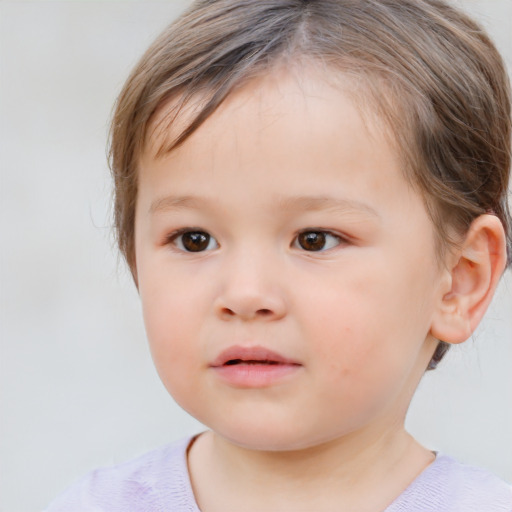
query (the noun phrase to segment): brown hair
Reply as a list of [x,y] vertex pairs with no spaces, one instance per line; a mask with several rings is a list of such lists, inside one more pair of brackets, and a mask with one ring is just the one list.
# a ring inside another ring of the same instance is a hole
[[[165,119],[168,127],[192,98],[202,98],[201,107],[193,119],[159,154],[170,151],[188,138],[234,89],[259,73],[269,72],[277,64],[305,59],[359,79],[360,94],[388,124],[403,157],[405,175],[421,193],[436,231],[440,251],[456,241],[453,234],[463,235],[477,216],[492,212],[502,221],[507,235],[508,263],[512,261],[512,224],[507,200],[511,134],[509,82],[501,57],[482,28],[462,12],[438,0],[196,0],[191,7],[164,31],[142,57],[127,81],[117,101],[111,129],[111,165],[115,186],[114,216],[119,246],[131,270],[135,272],[134,230],[138,162],[149,136],[150,124],[158,110],[172,100],[176,107]],[[429,367],[434,368],[450,345],[440,341]]]

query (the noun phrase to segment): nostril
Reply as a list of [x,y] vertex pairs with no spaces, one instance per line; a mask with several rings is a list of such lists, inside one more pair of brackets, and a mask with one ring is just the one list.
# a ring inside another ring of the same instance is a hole
[[239,312],[238,313],[235,311],[229,308],[224,307],[221,311],[222,314],[228,317],[239,316],[246,316],[257,317],[257,316],[264,317],[268,317],[273,315],[272,310],[265,308],[260,309],[256,310],[253,314],[249,315]]

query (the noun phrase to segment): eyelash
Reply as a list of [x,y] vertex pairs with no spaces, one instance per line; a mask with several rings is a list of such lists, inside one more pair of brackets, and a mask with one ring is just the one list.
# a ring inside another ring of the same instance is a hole
[[[309,228],[298,233],[294,238],[292,243],[292,247],[309,252],[326,252],[340,245],[349,243],[346,237],[344,237],[330,231],[323,229]],[[175,246],[177,250],[185,253],[206,252],[212,241],[216,243],[216,247],[208,249],[212,250],[219,247],[218,242],[207,232],[199,228],[184,228],[171,233],[166,239],[166,244],[173,245]],[[331,238],[336,240],[335,245],[332,245],[326,249],[322,248],[317,250],[309,250],[305,249],[299,245],[299,237],[308,234],[322,234],[324,238],[324,243],[326,238]],[[187,234],[202,234],[208,236],[208,243],[206,247],[197,251],[193,251],[187,250],[181,240],[181,247],[178,246],[176,242],[181,237]]]
[[[347,239],[339,235],[327,230],[319,229],[314,229],[310,228],[300,232],[293,240],[293,247],[304,250],[306,252],[326,252],[342,244],[348,243]],[[299,245],[299,239],[302,235],[306,235],[309,234],[321,234],[324,242],[328,245],[326,239],[330,238],[335,240],[337,242],[329,247],[316,250],[312,250],[308,251],[303,247]]]
[[210,245],[210,241],[215,241],[218,248],[218,244],[213,237],[212,237],[205,231],[199,228],[184,228],[174,232],[168,236],[166,240],[167,244],[175,246],[177,250],[187,253],[201,252],[205,252],[205,250],[193,251],[189,251],[183,246],[183,242],[181,242],[182,247],[178,247],[176,241],[180,239],[183,235],[190,234],[204,234],[209,238],[208,243],[206,250]]

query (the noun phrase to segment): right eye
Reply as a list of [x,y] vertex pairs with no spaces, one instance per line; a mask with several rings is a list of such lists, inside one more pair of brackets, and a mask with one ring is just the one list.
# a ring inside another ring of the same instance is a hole
[[201,252],[218,248],[218,242],[206,232],[198,230],[181,230],[169,237],[169,242],[176,246],[180,250],[186,252]]

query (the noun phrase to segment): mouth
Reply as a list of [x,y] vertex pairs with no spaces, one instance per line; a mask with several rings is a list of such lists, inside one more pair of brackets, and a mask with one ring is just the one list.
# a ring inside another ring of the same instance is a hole
[[286,357],[280,354],[260,346],[250,347],[233,346],[222,352],[209,367],[221,378],[224,383],[237,388],[266,388],[283,382],[295,375],[302,366],[299,362]]
[[270,360],[252,360],[236,359],[232,359],[223,364],[225,365],[223,366],[230,366],[242,364],[251,365],[278,365],[283,363],[279,363],[281,362]]
[[299,362],[286,357],[278,353],[261,346],[246,347],[236,346],[232,346],[220,353],[210,366],[215,367],[244,365],[262,365],[267,366],[288,365],[301,366]]

